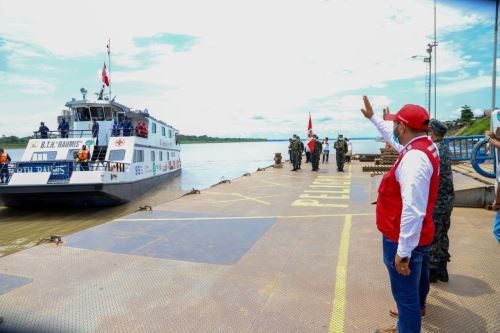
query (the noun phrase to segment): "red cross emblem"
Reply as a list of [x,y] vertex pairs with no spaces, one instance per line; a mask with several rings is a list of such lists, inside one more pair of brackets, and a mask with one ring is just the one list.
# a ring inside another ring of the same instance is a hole
[[125,144],[125,140],[123,139],[116,139],[115,142],[115,146],[120,147],[124,145]]

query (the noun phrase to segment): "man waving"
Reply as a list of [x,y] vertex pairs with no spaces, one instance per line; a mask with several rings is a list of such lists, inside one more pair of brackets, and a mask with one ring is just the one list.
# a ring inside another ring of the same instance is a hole
[[[384,330],[376,330],[381,332],[419,333],[421,328],[421,313],[425,308],[425,303],[429,288],[428,250],[434,235],[434,226],[432,214],[437,195],[439,182],[439,156],[437,148],[428,137],[426,132],[429,124],[429,115],[423,107],[411,104],[404,105],[395,115],[389,114],[388,109],[384,109],[384,119],[375,115],[368,97],[363,96],[364,104],[363,115],[373,123],[380,133],[399,153],[398,158],[389,172],[385,174],[380,184],[376,210],[376,224],[383,237],[383,253],[384,261],[389,273],[392,293],[398,308],[398,327]],[[389,123],[383,120],[392,120],[393,126]]]

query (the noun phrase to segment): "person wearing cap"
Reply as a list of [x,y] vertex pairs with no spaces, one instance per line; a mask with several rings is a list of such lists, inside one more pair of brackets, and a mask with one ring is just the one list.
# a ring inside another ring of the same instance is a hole
[[292,155],[292,159],[293,169],[290,171],[297,171],[299,168],[299,154],[301,154],[300,142],[299,141],[297,135],[293,134],[293,139],[290,145],[290,147]]
[[347,153],[348,147],[347,143],[344,139],[342,134],[339,134],[337,139],[334,144],[334,147],[336,151],[336,155],[337,171],[342,172],[344,171],[345,155]]
[[444,142],[444,137],[448,129],[444,124],[436,119],[431,119],[429,126],[429,133],[432,140],[438,148],[440,160],[440,166],[438,194],[433,213],[433,218],[435,226],[435,233],[433,241],[429,251],[430,259],[430,283],[439,281],[448,282],[447,264],[450,259],[448,231],[450,227],[450,219],[453,208],[453,204],[455,195],[454,191],[452,165],[452,155],[448,147]]
[[312,171],[319,171],[319,162],[322,151],[322,145],[318,138],[319,137],[315,134],[314,133],[312,142],[313,148],[311,148],[311,159]]
[[[496,197],[493,203],[492,207],[496,214],[493,223],[493,233],[499,244],[500,242],[500,187],[497,182],[496,191]],[[496,137],[492,131],[485,131],[485,135],[489,140],[489,144],[498,149],[500,149],[500,138]]]
[[[425,305],[429,287],[428,250],[434,236],[434,225],[432,214],[437,196],[439,183],[439,156],[437,147],[427,136],[429,116],[426,110],[421,106],[410,104],[405,105],[394,115],[390,114],[388,108],[384,109],[384,119],[376,115],[367,96],[363,96],[364,107],[360,112],[373,123],[383,137],[399,152],[399,156],[389,172],[384,175],[379,187],[376,211],[376,224],[383,237],[383,258],[389,274],[392,293],[398,307],[398,328],[380,329],[375,332],[389,332],[412,333],[421,331],[421,315],[425,313]],[[383,120],[393,120],[392,126]]]

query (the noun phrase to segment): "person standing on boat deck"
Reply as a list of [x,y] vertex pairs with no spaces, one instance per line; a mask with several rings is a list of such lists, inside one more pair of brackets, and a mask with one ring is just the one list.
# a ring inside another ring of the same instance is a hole
[[121,122],[118,122],[117,118],[116,120],[115,118],[112,127],[112,136],[120,136],[121,134],[121,130],[122,126]]
[[40,125],[39,130],[40,134],[40,138],[45,139],[49,138],[48,137],[48,132],[50,131],[48,127],[47,126],[46,127],[44,122],[41,122]]
[[444,137],[448,129],[444,124],[436,119],[432,119],[429,124],[429,132],[431,139],[438,148],[440,161],[439,170],[439,183],[438,194],[433,213],[433,218],[435,226],[435,233],[433,241],[429,251],[430,263],[430,282],[437,282],[437,280],[444,282],[448,282],[447,263],[450,261],[448,232],[450,227],[450,221],[455,195],[454,191],[451,153],[448,147],[444,142]]
[[80,171],[87,171],[89,170],[89,166],[90,152],[86,149],[86,145],[84,145],[83,144],[82,149],[79,150],[77,160],[80,164]]
[[8,153],[5,153],[3,148],[0,148],[0,183],[8,183],[9,179],[9,174],[8,165],[10,161],[11,163],[11,158]]
[[334,144],[334,147],[336,151],[336,155],[337,171],[343,172],[344,165],[345,161],[345,155],[348,149],[347,143],[346,142],[343,138],[343,134],[339,134],[337,139]]
[[[496,198],[492,205],[493,209],[496,213],[493,223],[493,233],[498,242],[500,243],[500,184],[497,183],[496,190]],[[485,136],[489,138],[489,143],[494,147],[500,149],[500,138],[497,138],[493,132],[489,131],[485,131]],[[498,177],[497,180],[498,183]]]
[[322,162],[323,163],[325,163],[325,159],[327,164],[329,160],[329,144],[328,137],[326,137],[323,142],[322,151],[323,151]]
[[99,125],[96,120],[97,119],[93,118],[92,122],[92,136],[96,138],[95,145],[98,146],[98,139],[99,129]]
[[390,123],[386,122],[374,113],[368,97],[364,96],[364,107],[360,112],[373,123],[387,142],[391,144],[400,154],[389,172],[385,174],[379,186],[376,213],[376,225],[383,235],[383,258],[389,274],[392,293],[398,308],[398,321],[397,328],[381,329],[375,332],[418,333],[421,329],[421,315],[425,313],[425,305],[429,287],[428,250],[434,236],[434,225],[432,214],[437,196],[439,183],[439,157],[437,148],[427,135],[429,116],[426,110],[421,106],[409,104],[405,105],[394,115],[389,114],[388,109],[384,109],[384,120],[393,120],[392,130]]
[[125,118],[125,121],[123,123],[123,136],[131,136],[133,129],[133,128],[132,124],[128,118]]
[[288,150],[290,163],[292,163],[293,165],[292,158],[292,152],[291,148],[292,138],[289,138],[289,143]]
[[60,133],[60,137],[63,138],[68,138],[69,126],[70,125],[66,122],[65,118],[62,118],[61,122],[58,127],[58,129]]

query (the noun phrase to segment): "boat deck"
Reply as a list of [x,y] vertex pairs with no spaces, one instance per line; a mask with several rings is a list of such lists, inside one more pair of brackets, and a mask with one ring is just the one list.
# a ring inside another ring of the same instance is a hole
[[[64,245],[46,244],[0,258],[0,315],[4,319],[0,329],[9,332],[199,332],[373,332],[376,328],[395,325],[396,320],[388,316],[388,309],[394,306],[386,270],[382,262],[381,237],[375,226],[376,179],[361,171],[362,162],[354,162],[346,167],[347,173],[336,173],[334,164],[320,164],[320,172],[310,172],[310,165],[303,164],[303,171],[290,172],[288,162],[283,169],[270,168],[155,207],[150,211],[141,211],[64,238]],[[500,273],[499,245],[493,237],[491,227],[494,213],[484,209],[454,208],[450,233],[450,282],[431,284],[426,317],[423,321],[423,332],[500,332]]]

